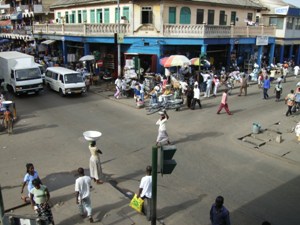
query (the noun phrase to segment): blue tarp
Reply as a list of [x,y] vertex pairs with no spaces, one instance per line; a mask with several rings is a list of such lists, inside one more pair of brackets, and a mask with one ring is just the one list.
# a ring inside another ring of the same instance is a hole
[[21,20],[22,18],[22,12],[18,12],[18,13],[11,14],[10,19],[13,20]]

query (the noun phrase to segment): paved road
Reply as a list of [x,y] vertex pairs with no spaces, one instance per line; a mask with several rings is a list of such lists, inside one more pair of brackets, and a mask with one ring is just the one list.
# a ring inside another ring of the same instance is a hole
[[[178,148],[175,157],[178,164],[171,176],[158,177],[158,219],[168,225],[187,224],[209,224],[208,212],[211,204],[217,195],[223,195],[227,206],[231,213],[232,224],[249,225],[259,224],[264,220],[269,220],[276,225],[298,225],[300,220],[297,205],[300,194],[299,163],[291,158],[283,157],[249,147],[237,139],[251,132],[252,122],[257,121],[266,127],[278,121],[294,120],[298,117],[285,118],[286,106],[282,103],[276,103],[274,98],[262,100],[256,86],[251,86],[247,97],[229,96],[229,106],[234,115],[216,114],[220,98],[204,100],[202,110],[189,111],[184,109],[180,112],[170,112],[168,131],[172,141]],[[155,141],[157,133],[156,122],[158,115],[146,116],[143,109],[138,110],[116,102],[99,95],[91,93],[81,97],[76,96],[63,98],[53,92],[46,91],[42,96],[25,96],[16,99],[19,119],[15,127],[15,134],[11,136],[4,134],[0,135],[0,177],[6,209],[19,204],[19,186],[25,171],[25,164],[32,161],[51,191],[53,204],[73,202],[74,170],[81,166],[87,169],[89,156],[87,145],[82,136],[82,132],[89,130],[100,130],[103,134],[98,144],[103,152],[103,169],[108,179],[123,191],[136,192],[140,178],[144,175],[144,169],[147,164],[151,164],[151,147]],[[121,197],[119,202],[109,203],[110,189],[108,185],[99,190],[95,189],[99,195],[106,195],[99,198],[107,200],[101,210],[107,213],[121,206],[128,204],[128,200]],[[83,224],[71,216],[68,209],[61,207],[65,213],[53,211],[59,224]],[[284,95],[295,84],[291,77],[285,86]],[[104,212],[96,216],[105,224],[118,224],[105,222]],[[285,146],[294,152],[299,144]],[[272,147],[272,143],[265,145],[265,149]],[[64,218],[64,214],[68,214],[68,219]],[[145,222],[135,224],[149,224]],[[281,149],[277,146],[273,149]]]

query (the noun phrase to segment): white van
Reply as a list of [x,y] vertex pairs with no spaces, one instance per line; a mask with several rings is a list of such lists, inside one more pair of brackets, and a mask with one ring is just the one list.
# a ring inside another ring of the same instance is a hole
[[47,87],[56,91],[59,92],[61,96],[64,96],[68,94],[81,94],[86,92],[86,86],[81,74],[78,72],[62,67],[48,67],[45,73],[45,83]]

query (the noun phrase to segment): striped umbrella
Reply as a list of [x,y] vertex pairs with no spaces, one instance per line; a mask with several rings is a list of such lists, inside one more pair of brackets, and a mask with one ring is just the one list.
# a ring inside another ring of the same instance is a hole
[[191,64],[189,59],[186,56],[182,55],[171,55],[166,61],[164,64],[164,67],[169,67],[178,66],[189,65]]
[[164,66],[164,65],[168,59],[170,57],[164,57],[160,59],[160,65],[163,66]]

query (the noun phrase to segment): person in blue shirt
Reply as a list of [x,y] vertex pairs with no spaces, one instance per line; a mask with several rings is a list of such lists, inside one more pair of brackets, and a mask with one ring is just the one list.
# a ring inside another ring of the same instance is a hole
[[269,98],[268,91],[270,88],[270,80],[268,76],[266,76],[263,82],[263,97],[264,99],[268,99]]
[[218,196],[215,201],[215,202],[212,206],[210,212],[210,216],[211,224],[214,225],[228,225],[232,224],[230,222],[229,211],[223,206],[224,202],[224,198],[222,196]]

